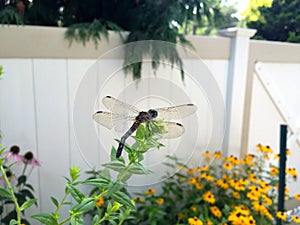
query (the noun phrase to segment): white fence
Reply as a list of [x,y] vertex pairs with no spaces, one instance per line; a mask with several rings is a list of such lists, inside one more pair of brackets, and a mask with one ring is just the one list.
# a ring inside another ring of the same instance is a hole
[[[73,44],[69,49],[67,41],[63,40],[64,29],[31,27],[0,27],[0,63],[4,68],[4,75],[0,83],[0,128],[2,132],[2,143],[6,146],[19,145],[23,153],[27,150],[33,151],[43,165],[31,175],[31,179],[35,186],[41,211],[50,211],[52,207],[49,200],[51,195],[62,196],[65,182],[63,176],[68,175],[68,169],[74,165],[80,166],[83,171],[100,165],[108,160],[110,148],[117,134],[95,125],[90,116],[98,109],[104,109],[100,99],[106,95],[112,95],[142,108],[154,105],[158,107],[192,102],[198,106],[198,113],[182,121],[186,129],[185,135],[180,139],[169,141],[160,152],[150,152],[145,162],[152,170],[161,174],[162,166],[166,154],[176,154],[189,163],[196,164],[201,161],[201,152],[207,149],[216,150],[222,148],[225,154],[241,155],[247,152],[254,152],[256,143],[268,144],[278,151],[279,123],[287,122],[274,105],[259,78],[263,77],[276,84],[289,115],[294,127],[300,128],[298,113],[300,106],[296,99],[299,95],[300,49],[299,45],[250,41],[249,37],[254,33],[250,30],[228,30],[221,34],[228,37],[188,37],[195,48],[195,52],[182,53],[186,75],[183,83],[178,69],[166,64],[160,67],[155,77],[151,68],[151,62],[145,61],[143,68],[143,79],[136,85],[130,75],[125,76],[122,70],[122,56],[123,48],[117,35],[110,34],[110,43],[103,41],[96,50],[91,43],[84,47],[79,44]],[[158,184],[160,180],[157,173],[152,177],[133,179],[130,184],[134,190],[142,190],[144,185]],[[300,154],[295,135],[288,141],[294,156],[287,166],[300,168],[297,162]],[[224,139],[222,143],[224,119],[228,121]],[[299,190],[299,182],[292,187],[291,195]],[[226,105],[226,115],[222,103],[222,99]]]

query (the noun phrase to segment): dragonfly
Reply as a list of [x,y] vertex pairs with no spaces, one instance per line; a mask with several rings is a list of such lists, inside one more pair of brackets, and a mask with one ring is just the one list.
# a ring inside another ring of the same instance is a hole
[[[175,120],[183,118],[195,113],[197,109],[196,105],[192,104],[186,104],[175,106],[152,109],[150,109],[147,111],[141,111],[136,107],[130,104],[121,101],[111,96],[105,96],[102,101],[103,105],[110,111],[98,111],[94,113],[92,117],[96,122],[105,127],[109,129],[114,129],[119,132],[123,132],[125,127],[128,129],[125,133],[121,138],[117,149],[116,156],[118,158],[120,157],[126,141],[138,128],[142,123],[150,122],[154,121],[158,119],[163,119],[163,123],[165,126],[166,133],[162,137],[166,139],[176,138],[182,135],[185,130],[182,124],[176,122],[166,121],[167,120]],[[126,121],[131,121],[131,125],[129,129],[128,128],[128,124],[126,125]]]

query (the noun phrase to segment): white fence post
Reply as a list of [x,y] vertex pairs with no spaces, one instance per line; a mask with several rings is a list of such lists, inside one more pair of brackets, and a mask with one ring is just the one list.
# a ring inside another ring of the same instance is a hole
[[246,89],[247,81],[247,72],[249,51],[249,47],[250,39],[257,31],[253,29],[237,28],[230,28],[219,31],[220,35],[231,38],[231,49],[228,70],[227,84],[226,101],[226,132],[223,147],[226,155],[231,155],[240,156],[241,152],[242,136],[244,114],[245,98]]

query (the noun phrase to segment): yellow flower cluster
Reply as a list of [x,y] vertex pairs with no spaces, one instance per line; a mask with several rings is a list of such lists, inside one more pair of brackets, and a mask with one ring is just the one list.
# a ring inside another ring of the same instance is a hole
[[[274,216],[286,221],[286,214],[281,212],[276,213],[277,195],[276,184],[279,171],[278,166],[269,164],[266,168],[265,160],[270,159],[273,152],[271,147],[258,144],[257,147],[259,154],[255,155],[249,153],[240,159],[234,156],[222,157],[221,152],[212,153],[207,151],[203,153],[203,158],[208,161],[208,165],[203,165],[199,167],[190,168],[184,165],[178,163],[175,167],[181,169],[178,179],[179,191],[183,190],[178,200],[184,200],[185,208],[177,212],[177,218],[178,222],[191,225],[208,225],[212,224],[223,225],[243,225],[272,224],[274,220]],[[169,202],[164,203],[164,198],[155,197],[156,189],[149,189],[144,192],[146,198],[152,198],[152,204],[165,205]],[[294,178],[298,176],[297,172],[295,168],[287,168],[286,173]],[[300,218],[293,216],[292,219],[295,223],[300,223]],[[300,193],[293,196],[300,201]],[[288,187],[284,192],[288,195]],[[286,154],[292,154],[288,149]],[[275,155],[276,159],[281,156]]]
[[233,225],[256,225],[256,221],[250,213],[249,209],[247,207],[243,206],[237,206],[234,211],[230,213],[228,219],[231,223]]

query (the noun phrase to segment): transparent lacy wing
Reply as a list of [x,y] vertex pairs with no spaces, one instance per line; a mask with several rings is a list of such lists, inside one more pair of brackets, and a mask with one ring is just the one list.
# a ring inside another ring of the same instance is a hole
[[132,116],[135,114],[136,116],[139,112],[139,109],[132,105],[122,102],[115,98],[111,96],[107,96],[103,98],[102,102],[106,108],[112,112],[112,113],[117,114]]
[[163,134],[162,138],[166,139],[170,139],[179,137],[183,134],[185,130],[183,126],[179,123],[171,122],[164,122],[165,125],[166,123],[166,129],[167,133]]
[[118,132],[123,132],[128,130],[134,119],[134,117],[130,117],[126,115],[119,114],[115,114],[110,112],[100,111],[97,112],[93,114],[93,118],[96,122],[105,127],[109,129],[113,129]]
[[186,104],[182,105],[176,106],[155,109],[158,113],[158,118],[167,119],[165,120],[180,119],[186,117],[196,112],[197,110],[197,109],[196,105],[192,104]]

